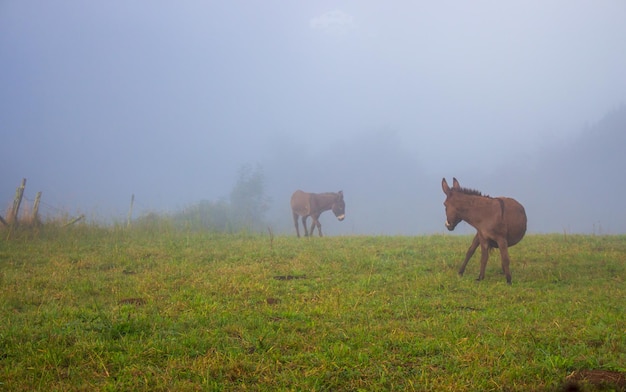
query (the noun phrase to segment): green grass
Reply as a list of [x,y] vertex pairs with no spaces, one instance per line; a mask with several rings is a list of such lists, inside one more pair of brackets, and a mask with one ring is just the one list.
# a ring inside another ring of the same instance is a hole
[[[422,391],[465,390],[503,391],[558,390],[570,373],[586,369],[626,372],[626,236],[529,235],[511,250],[513,282],[509,287],[501,273],[498,250],[492,253],[485,280],[478,282],[478,254],[470,262],[463,278],[456,273],[472,237],[462,236],[296,238],[292,236],[232,235],[177,232],[164,227],[157,230],[85,227],[64,229],[42,228],[38,234],[16,232],[0,241],[0,371],[0,390],[91,391],[228,390],[413,390]],[[607,391],[620,387],[605,383]],[[587,390],[604,387],[588,384]]]

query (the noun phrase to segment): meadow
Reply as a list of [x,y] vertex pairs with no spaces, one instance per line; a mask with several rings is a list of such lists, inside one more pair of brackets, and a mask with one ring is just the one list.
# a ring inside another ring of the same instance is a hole
[[626,361],[626,236],[530,235],[510,250],[513,285],[506,285],[497,251],[491,255],[485,280],[478,282],[478,254],[471,260],[463,278],[456,271],[472,238],[464,235],[396,236],[356,236],[301,238],[244,233],[233,235],[175,230],[165,226],[144,228],[82,226],[61,228],[44,226],[36,231],[0,232],[0,391],[230,391],[234,390],[379,391],[559,391],[576,382],[582,390],[625,390]]

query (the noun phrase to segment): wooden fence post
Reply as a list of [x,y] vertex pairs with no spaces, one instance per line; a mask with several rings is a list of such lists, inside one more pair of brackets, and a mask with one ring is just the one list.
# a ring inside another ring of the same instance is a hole
[[133,206],[135,197],[133,193],[132,195],[131,198],[130,206],[127,218],[127,227],[129,227],[131,223],[132,214],[133,210]]
[[32,218],[32,224],[36,224],[35,225],[39,224],[38,211],[42,193],[41,191],[36,194],[36,196],[33,207]]
[[20,186],[16,190],[16,194],[14,200],[12,209],[8,217],[7,216],[7,221],[9,224],[17,226],[18,222],[18,217],[19,209],[22,199],[26,183],[26,178],[23,178]]

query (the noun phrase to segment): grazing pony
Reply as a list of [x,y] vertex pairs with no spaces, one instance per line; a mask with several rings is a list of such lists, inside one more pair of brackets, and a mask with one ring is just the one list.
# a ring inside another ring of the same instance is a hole
[[467,252],[464,260],[459,270],[459,275],[463,275],[469,260],[473,255],[479,244],[481,248],[481,262],[478,280],[484,279],[485,271],[490,249],[499,248],[501,256],[502,267],[507,283],[511,285],[511,275],[509,267],[510,262],[508,247],[515,245],[524,237],[527,225],[527,219],[524,208],[521,204],[512,198],[504,197],[491,198],[471,189],[461,188],[457,179],[453,177],[453,185],[451,189],[444,178],[442,182],[442,189],[447,197],[444,203],[446,215],[445,225],[448,230],[452,231],[460,221],[464,221],[478,230]]
[[[302,224],[304,227],[305,236],[313,235],[315,226],[317,226],[319,236],[322,237],[321,225],[319,221],[319,217],[321,213],[328,210],[332,210],[340,222],[345,218],[345,204],[342,191],[335,193],[308,193],[300,190],[296,190],[291,197],[291,207],[295,226],[298,238],[300,237],[298,217],[302,217]],[[313,221],[311,226],[310,233],[307,229],[306,218],[311,216]]]

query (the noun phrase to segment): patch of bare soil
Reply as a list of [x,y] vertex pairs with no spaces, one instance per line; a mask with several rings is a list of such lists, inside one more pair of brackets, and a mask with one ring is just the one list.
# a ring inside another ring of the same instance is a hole
[[280,303],[280,299],[276,298],[272,298],[270,297],[266,299],[266,303],[269,305],[274,305]]
[[119,300],[118,304],[121,305],[125,304],[141,306],[146,304],[146,300],[142,298],[125,298],[120,300]]
[[585,391],[584,385],[588,385],[598,389],[599,390],[609,390],[626,391],[626,374],[621,372],[595,369],[590,370],[576,370],[566,377],[566,383],[563,390],[568,392]]
[[277,280],[289,280],[302,279],[306,279],[306,275],[280,275],[272,277]]

